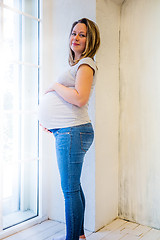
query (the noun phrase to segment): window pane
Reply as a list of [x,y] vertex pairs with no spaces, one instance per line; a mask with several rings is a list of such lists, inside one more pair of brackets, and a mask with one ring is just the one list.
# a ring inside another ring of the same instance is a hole
[[[38,174],[39,166],[38,151],[39,147],[38,132],[38,122],[36,114],[38,103],[38,79],[39,75],[38,60],[38,21],[29,16],[25,16],[20,12],[18,13],[11,9],[4,8],[2,4],[0,7],[0,62],[0,81],[2,89],[0,96],[0,129],[1,133],[0,138],[1,142],[0,147],[1,169],[0,190],[0,198],[1,204],[0,215],[2,209],[3,219],[3,228],[7,228],[11,226],[36,216],[38,215]],[[30,0],[4,0],[3,3],[11,7],[16,8],[37,17],[38,7],[38,1]]]
[[22,0],[22,11],[35,17],[38,18],[38,0]]
[[23,62],[27,62],[38,65],[38,22],[34,20],[23,16],[22,19],[22,60]]
[[38,155],[37,157],[38,151],[38,123],[36,114],[23,114],[21,118],[21,152],[22,150],[21,157],[22,161],[28,161],[38,159]]
[[9,6],[13,8],[17,8],[17,9],[21,10],[21,6],[20,1],[22,0],[3,0],[3,2],[4,4]]
[[3,90],[0,103],[1,115],[0,123],[2,128],[2,136],[3,142],[1,142],[1,154],[3,161],[3,227],[5,228],[37,215],[37,211],[38,207],[37,203],[38,185],[38,123],[36,113],[38,102],[38,69],[33,67],[28,67],[15,64],[7,64],[4,73]]
[[38,161],[27,161],[21,164],[21,196],[20,207],[21,211],[30,211],[30,214],[32,211],[32,214],[36,216],[37,214],[37,197],[38,191],[37,193],[38,177]]
[[26,62],[32,64],[38,64],[38,23],[37,21],[27,17],[19,15],[18,13],[15,13],[10,10],[4,8],[3,12],[4,22],[3,33],[4,47],[3,51],[4,61],[7,62],[19,61]]
[[5,183],[3,187],[5,190],[3,198],[3,227],[4,229],[14,225],[31,218],[37,216],[37,197],[38,191],[37,193],[38,175],[38,162],[36,161],[31,161],[33,162],[19,163],[10,165],[6,163],[3,166],[3,172],[5,173],[3,177],[4,183]]
[[16,61],[20,60],[20,48],[19,50],[20,42],[20,17],[18,14],[11,11],[7,9],[3,9],[3,53],[4,63],[9,62]]
[[3,74],[3,90],[1,94],[0,108],[2,117],[0,121],[1,122],[3,137],[2,158],[4,162],[12,163],[14,161],[18,161],[19,159],[19,139],[18,141],[19,135],[19,130],[20,120],[19,111],[20,107],[19,105],[20,101],[20,97],[19,74],[19,69],[18,65],[5,64],[5,66]]
[[38,0],[3,0],[3,3],[11,7],[16,8],[21,11],[23,11],[23,12],[31,15],[37,18],[38,18]]
[[25,111],[37,111],[38,101],[38,68],[27,66],[22,66],[22,80],[21,84],[22,89],[21,106],[22,110]]

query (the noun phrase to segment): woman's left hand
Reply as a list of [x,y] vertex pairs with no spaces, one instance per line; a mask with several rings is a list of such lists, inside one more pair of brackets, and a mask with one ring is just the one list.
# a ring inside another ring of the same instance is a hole
[[56,91],[56,93],[60,95],[63,99],[69,103],[73,104],[79,107],[81,107],[85,105],[88,102],[92,85],[94,72],[92,68],[87,65],[83,64],[85,65],[81,65],[78,70],[76,75],[75,88],[73,88],[67,87],[57,82],[53,83],[49,89],[49,91]]

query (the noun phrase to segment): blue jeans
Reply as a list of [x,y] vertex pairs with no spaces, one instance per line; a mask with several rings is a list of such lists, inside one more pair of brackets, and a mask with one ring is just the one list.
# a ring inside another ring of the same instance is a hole
[[84,194],[83,192],[80,181],[81,174],[84,157],[86,153],[90,147],[93,141],[94,133],[91,122],[86,124],[77,126],[57,129],[51,129],[50,131],[54,134],[56,141],[56,150],[58,165],[59,170],[61,179],[61,185],[64,196],[65,202],[66,231],[67,233],[66,240],[79,240],[79,236],[84,235],[84,222],[85,200]]

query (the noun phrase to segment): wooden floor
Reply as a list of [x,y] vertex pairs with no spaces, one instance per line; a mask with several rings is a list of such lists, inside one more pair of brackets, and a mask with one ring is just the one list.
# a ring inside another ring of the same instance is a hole
[[[120,219],[116,219],[111,223],[103,228],[99,231],[94,233],[92,232],[86,231],[87,240],[121,240],[119,239],[126,240],[160,240],[160,230],[153,229],[149,227],[144,226],[134,223],[130,222]],[[2,238],[0,239],[11,240],[52,240],[54,236],[57,236],[65,234],[65,224],[56,222],[49,220],[43,222],[25,230],[6,238]]]

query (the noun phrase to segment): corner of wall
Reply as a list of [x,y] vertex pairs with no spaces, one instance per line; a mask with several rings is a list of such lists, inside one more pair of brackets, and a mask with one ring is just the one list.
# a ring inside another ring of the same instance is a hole
[[96,230],[102,227],[114,219],[118,216],[118,154],[118,145],[119,123],[119,32],[120,10],[120,6],[111,1],[104,1],[97,1],[97,12],[96,17],[98,25],[100,29],[101,37],[101,46],[97,56],[98,69],[99,67],[96,89],[96,122],[95,126],[96,132]]

